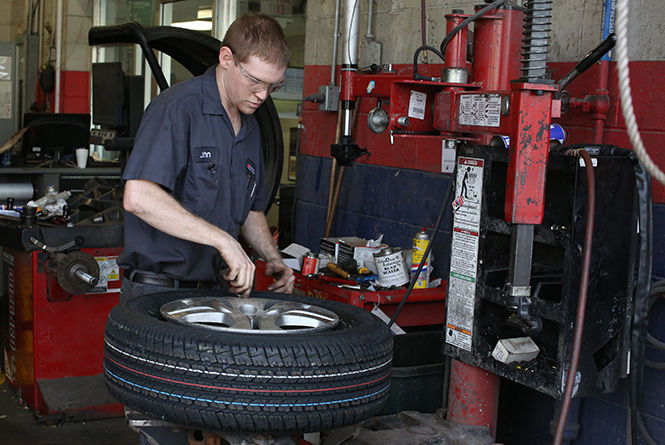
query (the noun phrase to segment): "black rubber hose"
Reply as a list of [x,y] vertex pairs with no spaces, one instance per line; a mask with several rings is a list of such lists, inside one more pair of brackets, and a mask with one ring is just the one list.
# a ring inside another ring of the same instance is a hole
[[587,179],[587,200],[586,223],[581,276],[577,311],[574,329],[573,345],[569,367],[566,378],[565,388],[553,443],[557,445],[561,444],[575,381],[579,360],[584,323],[589,279],[595,215],[595,178],[591,157],[585,149],[570,150],[569,154],[581,157],[584,161]]
[[497,8],[504,4],[508,0],[496,0],[473,14],[459,24],[448,33],[442,42],[440,46],[440,53],[445,54],[446,47],[452,39],[459,31],[470,23],[476,20],[483,15],[489,11]]
[[[650,303],[650,311],[656,303],[658,301],[665,296],[665,281],[660,281],[652,284],[650,295],[651,298]],[[665,351],[665,342],[662,341],[656,338],[648,332],[646,335],[648,346],[661,351]],[[655,369],[665,369],[665,362],[658,362],[649,360],[645,360],[645,365]]]
[[436,222],[434,227],[432,236],[422,258],[414,275],[411,279],[409,286],[394,314],[388,323],[388,327],[392,326],[398,317],[412,292],[424,265],[429,256],[433,246],[441,223],[451,200],[454,185],[455,169],[452,173],[447,191]]
[[[636,267],[636,286],[633,298],[633,313],[631,330],[629,390],[627,391],[628,403],[628,413],[627,428],[630,432],[630,443],[637,444],[637,433],[639,426],[638,395],[643,395],[643,368],[647,335],[648,314],[650,306],[649,301],[652,264],[652,213],[651,180],[649,173],[639,161],[637,155],[633,150],[604,144],[580,144],[571,146],[557,148],[552,152],[559,152],[573,148],[581,148],[596,156],[624,156],[630,159],[634,164],[636,187],[639,215],[639,258]],[[645,431],[640,431],[647,441],[648,435]],[[662,287],[660,282],[654,285],[658,288]]]
[[52,64],[46,64],[40,72],[39,77],[39,84],[41,89],[45,94],[49,94],[53,92],[55,88],[55,70]]
[[413,63],[413,80],[421,80],[434,81],[439,80],[434,78],[425,76],[418,74],[418,56],[423,50],[427,50],[431,51],[439,57],[444,62],[444,57],[442,53],[440,53],[437,49],[427,45],[423,45],[416,50],[414,54]]
[[640,428],[641,416],[638,408],[642,400],[644,389],[644,368],[646,348],[646,338],[650,305],[649,299],[652,264],[652,217],[651,178],[645,168],[639,162],[635,153],[631,151],[628,156],[635,161],[636,185],[639,202],[639,223],[640,243],[639,264],[637,270],[637,285],[634,298],[634,307],[631,337],[631,356],[629,390],[633,394],[630,398],[631,403],[629,407],[631,415],[631,435],[633,443],[637,443],[637,429],[646,441],[652,440],[645,428]]
[[649,445],[659,445],[651,436],[648,431],[643,421],[641,413],[638,410],[636,418],[637,427],[641,434],[645,442]]
[[415,51],[413,62],[413,80],[419,80],[436,81],[437,79],[418,74],[418,57],[421,51],[426,50],[431,51],[438,56],[441,60],[445,62],[445,49],[450,41],[460,30],[486,13],[504,4],[508,0],[496,0],[475,13],[463,21],[447,34],[440,46],[440,50],[424,44]]

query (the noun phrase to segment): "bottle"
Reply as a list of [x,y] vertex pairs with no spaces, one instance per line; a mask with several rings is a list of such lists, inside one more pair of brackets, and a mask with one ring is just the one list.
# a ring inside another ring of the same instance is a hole
[[[413,237],[412,244],[412,257],[411,276],[416,275],[415,274],[428,246],[430,241],[430,237],[427,233],[425,227],[422,227],[420,231]],[[428,287],[429,283],[429,269],[430,254],[425,261],[420,274],[414,286],[414,289],[423,289]]]

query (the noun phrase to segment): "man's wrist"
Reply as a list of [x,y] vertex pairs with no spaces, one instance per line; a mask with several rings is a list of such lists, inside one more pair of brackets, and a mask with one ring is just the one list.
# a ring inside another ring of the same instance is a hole
[[275,255],[265,259],[265,261],[268,263],[278,261],[276,262],[283,263],[283,258],[280,256],[282,255]]

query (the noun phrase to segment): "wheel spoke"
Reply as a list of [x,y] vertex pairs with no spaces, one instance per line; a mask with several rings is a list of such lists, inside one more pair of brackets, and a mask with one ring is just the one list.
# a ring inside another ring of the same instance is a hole
[[339,316],[332,311],[317,306],[292,302],[260,298],[214,297],[201,297],[174,300],[161,306],[160,310],[164,319],[180,324],[193,325],[217,330],[239,332],[248,332],[260,334],[277,334],[307,331],[322,331],[334,328],[339,322]]

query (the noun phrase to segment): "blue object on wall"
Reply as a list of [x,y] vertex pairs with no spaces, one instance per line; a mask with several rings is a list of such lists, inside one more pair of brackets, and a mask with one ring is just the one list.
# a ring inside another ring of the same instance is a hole
[[[449,185],[450,175],[431,173],[421,171],[356,163],[353,167],[346,167],[336,216],[331,231],[331,236],[357,236],[373,240],[380,234],[384,235],[383,242],[394,247],[410,248],[413,235],[423,227],[432,228],[436,221]],[[332,159],[301,155],[298,159],[296,195],[295,242],[306,246],[318,253],[320,238],[324,236],[325,217]],[[448,210],[433,246],[433,264],[435,277],[440,272],[447,274],[449,258],[451,214]]]

